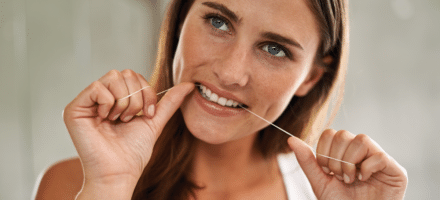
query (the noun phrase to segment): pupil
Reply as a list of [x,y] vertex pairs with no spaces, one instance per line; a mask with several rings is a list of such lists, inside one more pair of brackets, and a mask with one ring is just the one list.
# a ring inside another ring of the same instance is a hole
[[278,54],[280,51],[281,50],[277,47],[273,45],[269,45],[268,49],[269,53],[273,54],[274,55]]
[[212,25],[216,27],[216,28],[220,28],[224,23],[223,21],[217,18],[213,18],[212,21]]

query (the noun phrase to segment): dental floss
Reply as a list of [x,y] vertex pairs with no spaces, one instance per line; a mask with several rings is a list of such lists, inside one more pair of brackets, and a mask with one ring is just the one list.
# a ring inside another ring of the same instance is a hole
[[146,88],[150,87],[151,86],[146,86],[144,87],[129,95],[120,99],[118,99],[118,101],[121,100],[128,98],[133,95],[141,91]]
[[[146,86],[129,95],[125,97],[118,99],[118,101],[121,100],[125,99],[143,90],[146,88],[150,87],[151,86]],[[170,89],[167,89],[163,91],[156,94],[157,95],[159,95],[166,92],[172,88],[168,88]],[[195,85],[200,86],[199,84],[195,84]]]
[[[249,110],[239,104],[238,106],[239,106],[248,112],[256,116],[262,120],[278,129],[283,132],[290,136],[295,137],[295,136],[274,124],[256,114]],[[355,164],[345,161],[334,158],[320,154],[316,153],[315,150],[312,149],[316,155],[318,155],[324,157],[341,162],[348,164],[355,165]],[[146,88],[150,87],[151,86],[147,86],[129,95],[117,100],[121,100],[129,97],[137,93]],[[172,88],[170,88],[161,92],[157,93],[157,95],[159,95],[166,92]],[[201,86],[200,84],[196,84],[197,86]]]
[[[245,110],[261,119],[266,122],[283,132],[290,136],[294,137],[293,135],[281,128],[265,119],[256,114],[251,111],[240,105],[239,106]],[[317,153],[312,149],[315,153],[317,155],[331,159],[341,162],[353,165],[355,165],[355,164],[345,161],[334,158],[320,154]]]

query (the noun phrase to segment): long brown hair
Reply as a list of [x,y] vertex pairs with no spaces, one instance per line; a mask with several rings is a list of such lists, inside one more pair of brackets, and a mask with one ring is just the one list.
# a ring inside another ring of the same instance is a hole
[[[341,104],[344,91],[348,46],[348,23],[347,2],[343,0],[307,0],[310,8],[314,14],[321,32],[321,43],[316,55],[315,61],[325,68],[325,72],[322,78],[306,96],[302,97],[294,96],[287,108],[274,123],[296,136],[301,138],[310,144],[315,144],[321,132],[331,124]],[[195,139],[186,127],[180,110],[178,110],[169,121],[155,144],[152,156],[141,177],[138,182],[131,199],[188,199],[191,195],[195,198],[194,191],[201,188],[190,179],[190,169],[194,154],[193,143]],[[155,70],[151,78],[151,83],[157,92],[173,87],[172,66],[174,55],[178,42],[179,24],[183,22],[194,0],[172,0],[168,7],[167,12],[161,27]],[[290,151],[286,141],[289,137],[284,133],[272,134],[278,130],[269,125],[259,132],[255,144],[265,158],[270,158],[280,153]],[[330,56],[334,59],[330,64],[324,65],[321,60],[326,56]],[[330,103],[332,103],[332,109],[328,123],[324,125],[326,120]]]

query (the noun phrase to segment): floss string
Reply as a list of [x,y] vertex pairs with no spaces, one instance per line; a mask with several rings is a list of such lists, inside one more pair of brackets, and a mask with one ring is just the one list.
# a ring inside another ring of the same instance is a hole
[[[239,106],[245,110],[261,119],[271,125],[283,132],[290,136],[295,137],[292,134],[288,132],[276,125],[263,118],[249,110],[244,107],[240,105]],[[354,164],[349,162],[334,158],[324,155],[316,153],[316,152],[312,149],[316,155],[317,155],[331,159],[341,162],[353,165],[356,165]]]
[[[248,112],[254,115],[264,121],[270,125],[271,125],[283,132],[292,137],[296,137],[290,133],[281,128],[265,119],[251,111],[244,107],[239,104],[238,106],[239,106]],[[312,149],[313,152],[317,155],[330,159],[348,164],[355,165],[355,164],[349,162],[334,158],[324,155],[316,153],[315,150]],[[146,88],[150,87],[151,86],[146,86],[135,92],[129,95],[117,100],[121,100],[129,97],[141,91]],[[172,88],[170,88],[168,89],[163,91],[156,94],[157,95],[159,95],[166,92]],[[196,84],[196,86],[200,86],[202,85]]]

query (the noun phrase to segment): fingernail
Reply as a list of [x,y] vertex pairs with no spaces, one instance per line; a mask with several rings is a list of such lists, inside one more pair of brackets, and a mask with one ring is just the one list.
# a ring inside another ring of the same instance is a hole
[[127,122],[133,117],[131,116],[126,116],[124,119],[125,122]]
[[335,176],[338,180],[343,181],[343,178],[341,176],[336,174]]
[[330,172],[329,168],[323,166],[322,168],[325,173],[327,174],[331,173]]
[[154,116],[154,110],[155,112],[154,105],[150,105],[148,108],[148,115],[152,117]]
[[350,177],[344,173],[344,182],[348,184],[350,181]]
[[361,180],[362,180],[362,176],[363,175],[359,174],[358,179]]
[[118,115],[114,116],[112,120],[115,121],[113,120],[117,120],[117,119],[120,115],[121,114],[116,114]]

